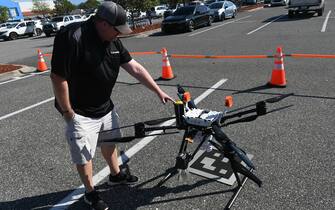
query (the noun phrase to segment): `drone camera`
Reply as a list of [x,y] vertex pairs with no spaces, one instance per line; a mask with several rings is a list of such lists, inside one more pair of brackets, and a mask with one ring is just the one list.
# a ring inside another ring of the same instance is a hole
[[229,108],[233,106],[233,100],[232,96],[226,96],[225,99],[225,106]]

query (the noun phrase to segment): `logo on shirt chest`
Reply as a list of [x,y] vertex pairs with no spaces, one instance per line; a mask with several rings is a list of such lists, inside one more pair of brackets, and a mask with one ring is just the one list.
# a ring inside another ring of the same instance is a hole
[[121,54],[119,53],[121,52],[117,51],[110,50],[110,54],[113,54],[111,55],[116,54]]

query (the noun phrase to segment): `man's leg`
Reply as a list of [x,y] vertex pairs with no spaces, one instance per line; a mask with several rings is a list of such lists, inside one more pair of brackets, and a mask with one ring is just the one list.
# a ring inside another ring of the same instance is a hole
[[76,164],[77,170],[81,179],[81,180],[84,185],[87,192],[90,192],[94,190],[94,185],[92,175],[93,177],[93,167],[92,160],[91,160],[86,163],[87,164],[82,165]]
[[93,176],[93,165],[92,160],[94,156],[96,148],[98,137],[98,132],[102,124],[99,119],[94,119],[86,117],[76,114],[72,120],[67,123],[66,134],[67,138],[70,148],[72,160],[76,167],[81,180],[85,187],[86,191],[84,197],[84,201],[91,207],[96,210],[104,210],[109,209],[107,205],[100,196],[98,192],[94,189]]
[[101,145],[101,150],[102,154],[108,165],[110,169],[111,175],[113,176],[119,173],[120,171],[120,170],[117,157],[117,150],[115,145]]
[[103,117],[101,130],[108,130],[115,129],[110,132],[100,133],[98,143],[101,147],[101,151],[105,160],[108,164],[110,169],[111,174],[110,174],[108,182],[109,185],[124,184],[134,184],[138,181],[137,177],[130,174],[128,169],[127,172],[121,171],[119,166],[117,153],[117,149],[115,145],[102,142],[102,139],[109,139],[121,137],[121,132],[118,128],[119,128],[119,118],[116,112],[114,110],[107,115]]

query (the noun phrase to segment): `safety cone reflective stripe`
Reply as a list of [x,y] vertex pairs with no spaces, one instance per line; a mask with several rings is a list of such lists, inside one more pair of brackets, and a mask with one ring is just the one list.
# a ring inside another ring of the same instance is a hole
[[38,58],[37,71],[42,72],[46,71],[48,68],[44,59],[43,54],[42,54],[40,49],[38,49]]
[[166,80],[170,80],[176,77],[174,75],[172,69],[172,68],[169,61],[166,48],[162,48],[161,52],[162,56],[162,74],[161,79]]
[[276,56],[275,54],[274,68],[272,71],[271,79],[268,85],[276,87],[286,87],[286,78],[285,74],[283,57],[282,48],[278,46]]

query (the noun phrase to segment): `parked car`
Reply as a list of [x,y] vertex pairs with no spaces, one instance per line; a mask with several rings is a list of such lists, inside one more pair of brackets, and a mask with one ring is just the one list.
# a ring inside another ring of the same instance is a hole
[[164,12],[169,9],[168,8],[168,7],[164,5],[161,5],[153,7],[149,10],[151,11],[151,16],[154,17],[163,17]]
[[0,29],[8,28],[6,27],[10,25],[14,23],[6,22],[5,23],[1,23],[0,25]]
[[224,1],[220,2],[215,2],[209,5],[211,15],[213,16],[214,20],[218,20],[220,21],[225,19],[229,17],[230,18],[235,18],[237,12],[237,8],[236,5],[229,1]]
[[43,25],[43,30],[47,37],[48,37],[55,33],[67,25],[76,22],[80,22],[86,20],[79,15],[69,15],[65,16],[59,16],[52,18],[50,22]]
[[244,2],[242,3],[249,4],[256,4],[264,2],[264,0],[244,0]]
[[206,0],[204,4],[207,6],[211,5],[213,3],[222,1],[224,0],[207,0],[207,2]]
[[178,3],[174,5],[170,5],[167,10],[163,13],[163,17],[165,18],[169,16],[179,8],[185,6],[181,3]]
[[294,15],[299,13],[302,12],[313,12],[318,14],[318,16],[322,16],[324,11],[325,5],[325,0],[290,0],[288,5],[288,15],[289,17],[293,17]]
[[270,6],[286,6],[287,5],[289,0],[271,0],[270,4],[272,5]]
[[162,32],[166,32],[166,33],[174,31],[192,31],[196,28],[202,26],[208,25],[209,26],[211,25],[213,20],[210,14],[210,10],[207,6],[203,5],[200,5],[196,6],[187,6],[178,8],[173,14],[167,17],[162,21],[161,28]]
[[189,6],[194,5],[206,5],[201,1],[195,0],[197,1],[192,1],[188,3],[185,4]]
[[34,36],[35,30],[35,23],[32,21],[20,21],[22,22],[14,23],[13,23],[9,25],[5,28],[0,29],[0,39],[9,40],[14,40],[21,36],[27,36],[31,37]]
[[96,14],[94,13],[89,13],[91,14],[86,14],[82,16],[83,21],[85,21],[89,19]]
[[31,20],[34,22],[35,26],[35,32],[36,36],[40,36],[43,32],[43,24],[41,20]]

